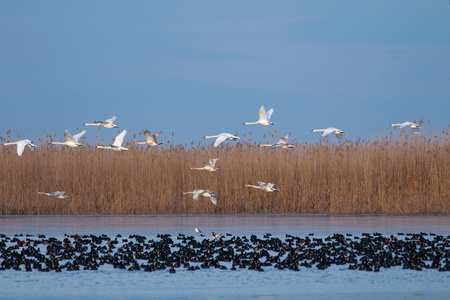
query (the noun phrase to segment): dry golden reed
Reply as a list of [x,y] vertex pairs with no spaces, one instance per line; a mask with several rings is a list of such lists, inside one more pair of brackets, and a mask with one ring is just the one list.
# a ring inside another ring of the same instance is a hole
[[[199,145],[195,147],[173,146],[162,146],[151,148],[128,145],[129,152],[118,152],[95,149],[91,146],[76,149],[45,144],[32,152],[26,149],[22,157],[17,157],[15,147],[1,147],[0,152],[0,215],[45,214],[72,214],[76,215],[107,214],[224,214],[247,213],[313,213],[336,214],[450,214],[450,145],[448,131],[437,136],[429,137],[425,136],[403,135],[371,141],[350,141],[332,142],[335,138],[315,143],[296,144],[296,148],[288,150],[261,148],[243,141],[216,148]],[[193,201],[192,195],[183,195],[182,191],[192,191],[199,188],[213,190],[217,195],[218,205],[214,206],[207,198],[200,197],[199,201]],[[277,193],[267,193],[261,190],[246,188],[245,184],[257,185],[258,181],[275,183],[281,191]],[[216,166],[221,169],[216,172],[190,170],[190,167],[203,167],[202,162],[216,157],[220,158]],[[38,195],[37,191],[52,192],[58,190],[65,190],[70,199],[59,199]]]

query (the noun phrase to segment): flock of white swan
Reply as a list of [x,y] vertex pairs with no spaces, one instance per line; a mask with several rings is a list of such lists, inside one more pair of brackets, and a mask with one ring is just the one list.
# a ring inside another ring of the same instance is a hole
[[[80,147],[84,145],[79,143],[80,138],[86,133],[86,130],[72,136],[67,129],[64,134],[65,142],[51,142],[51,144],[60,145],[65,145],[71,147]],[[259,124],[264,126],[275,125],[270,119],[274,110],[272,108],[266,112],[263,105],[259,110],[259,120],[255,122],[247,122],[243,125],[255,125]],[[122,146],[127,131],[123,130],[120,134],[116,136],[113,144],[106,146],[95,146],[99,149],[105,149],[117,151],[128,151],[129,149]],[[193,200],[198,200],[200,196],[210,199],[213,204],[217,206],[217,200],[216,195],[213,191],[201,189],[196,190],[182,193],[184,194],[193,194]],[[13,145],[17,145],[17,155],[22,156],[24,149],[37,147],[29,138],[15,142],[3,143],[2,146]],[[216,139],[213,146],[217,147],[226,140],[236,140],[240,139],[237,134],[235,135],[228,133],[221,133],[221,134],[202,137],[205,139],[212,138]],[[280,139],[276,144],[259,144],[259,146],[264,147],[287,149],[294,148],[295,146],[287,143],[290,136],[289,133]],[[155,146],[162,144],[157,141],[161,131],[152,135],[147,129],[144,133],[147,140],[143,142],[133,142],[133,144]],[[246,184],[245,187],[256,188],[269,193],[274,192],[278,192],[279,188],[273,183],[258,182],[258,186],[254,185]],[[313,129],[312,132],[322,132],[323,137],[333,134],[339,139],[342,139],[346,133],[339,129],[332,127],[324,129]],[[93,121],[93,123],[86,123],[82,126],[99,126],[109,129],[120,127],[114,123],[116,116],[104,121]],[[204,166],[200,168],[191,168],[191,170],[203,170],[213,172],[220,170],[215,165],[219,158],[209,159],[209,162],[203,162]],[[409,127],[414,134],[419,134],[421,128],[418,124],[411,122],[405,122],[396,124],[390,124],[390,126],[404,128]],[[37,192],[48,197],[65,198],[69,198],[64,191],[58,191],[51,193]]]

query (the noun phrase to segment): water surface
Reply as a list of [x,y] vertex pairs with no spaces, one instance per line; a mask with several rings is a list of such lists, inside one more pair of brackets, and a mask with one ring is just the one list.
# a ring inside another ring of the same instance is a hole
[[234,235],[262,235],[269,232],[275,236],[289,234],[301,236],[311,233],[322,236],[337,233],[343,233],[360,234],[366,232],[370,233],[379,232],[385,235],[397,234],[399,232],[410,232],[414,233],[423,232],[441,234],[448,234],[450,230],[450,216],[435,215],[419,216],[395,216],[377,215],[363,216],[347,215],[341,216],[329,215],[201,215],[143,215],[139,216],[0,216],[0,232],[7,234],[26,233],[30,234],[43,233],[57,237],[62,237],[64,233],[71,234],[136,234],[150,236],[154,236],[160,233],[176,234],[180,233],[187,234],[194,234],[194,228],[198,227],[209,235],[211,231],[220,232],[228,232]]
[[[422,271],[404,270],[400,267],[382,269],[379,273],[349,270],[347,265],[341,266],[334,266],[324,270],[302,268],[300,272],[270,268],[263,272],[258,272],[240,269],[236,271],[211,269],[192,272],[180,269],[174,274],[169,274],[167,270],[154,272],[132,271],[115,269],[110,266],[102,266],[98,271],[56,272],[45,273],[8,270],[0,272],[0,288],[3,298],[114,298],[150,298],[195,299],[246,298],[279,299],[304,297],[311,298],[393,298],[397,299],[418,298],[423,299],[450,298],[450,272],[440,272],[428,269]],[[211,231],[241,236],[254,234],[261,236],[267,233],[280,237],[290,234],[303,237],[313,233],[315,237],[323,237],[337,233],[350,233],[354,235],[378,232],[386,236],[395,235],[399,233],[432,233],[444,235],[450,235],[450,216],[364,216],[304,215],[228,215],[212,216],[172,215],[170,216],[14,216],[0,217],[0,232],[9,236],[17,234],[40,234],[61,238],[66,234],[104,234],[113,237],[119,233],[125,238],[134,233],[155,239],[157,234],[161,233],[194,235],[194,227],[201,228],[209,240]]]

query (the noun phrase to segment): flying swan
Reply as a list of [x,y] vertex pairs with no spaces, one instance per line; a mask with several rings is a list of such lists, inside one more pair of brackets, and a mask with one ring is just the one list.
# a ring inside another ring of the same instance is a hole
[[97,148],[102,149],[107,149],[117,151],[128,151],[128,148],[122,147],[123,139],[127,132],[128,131],[124,130],[117,136],[116,137],[114,143],[109,146],[105,147],[106,146],[97,146]]
[[266,126],[271,125],[275,125],[275,123],[269,121],[274,110],[272,108],[266,113],[264,106],[261,106],[261,107],[258,113],[259,115],[259,120],[255,122],[247,122],[243,124],[245,125],[249,125],[260,124]]
[[47,195],[49,197],[55,197],[60,199],[69,198],[69,197],[65,195],[65,191],[58,191],[51,193],[39,192],[37,193],[43,195]]
[[193,194],[193,200],[197,201],[200,195],[207,198],[210,198],[211,202],[215,205],[217,205],[217,201],[215,193],[212,191],[200,189],[197,189],[191,192],[183,192],[183,194]]
[[346,133],[336,128],[330,127],[326,129],[314,129],[310,132],[323,132],[322,137],[324,137],[330,134],[334,134],[338,139],[342,139]]
[[78,143],[79,139],[86,133],[86,129],[81,132],[77,134],[72,137],[72,136],[68,130],[65,130],[64,136],[65,140],[65,142],[53,142],[50,144],[66,145],[70,147],[78,147],[83,146],[82,144]]
[[111,129],[112,128],[118,128],[119,126],[112,123],[116,120],[116,116],[113,115],[113,117],[104,121],[92,121],[95,123],[86,123],[82,126],[101,126],[105,128]]
[[143,145],[146,144],[149,146],[157,146],[163,143],[157,142],[159,135],[163,132],[161,131],[160,131],[152,135],[147,129],[146,131],[145,129],[144,134],[146,137],[146,141],[144,142],[134,142],[133,144]]
[[289,132],[287,135],[279,139],[279,141],[275,144],[259,144],[260,147],[270,147],[271,150],[277,148],[286,149],[295,148],[295,146],[287,143],[289,138],[291,134]]
[[233,135],[229,133],[220,133],[222,134],[211,136],[204,136],[203,139],[212,138],[217,138],[215,142],[214,143],[214,147],[218,147],[223,141],[228,140],[233,140],[240,139],[237,132],[236,135]]
[[250,187],[263,190],[263,191],[270,192],[279,192],[279,189],[275,184],[271,183],[258,182],[258,186],[247,184],[244,186],[249,187]]
[[216,168],[215,165],[218,159],[220,158],[216,158],[214,159],[210,159],[209,162],[203,162],[203,163],[205,166],[201,168],[189,168],[192,170],[205,170],[211,172],[213,172],[219,170],[219,168]]
[[4,146],[11,145],[17,145],[17,155],[21,157],[25,148],[25,147],[30,148],[38,147],[29,139],[25,139],[15,142],[10,142],[1,144]]
[[422,127],[417,124],[412,122],[402,122],[404,123],[396,124],[390,124],[390,126],[397,127],[395,126],[399,126],[401,129],[406,127],[410,127],[414,134],[420,134],[420,128]]

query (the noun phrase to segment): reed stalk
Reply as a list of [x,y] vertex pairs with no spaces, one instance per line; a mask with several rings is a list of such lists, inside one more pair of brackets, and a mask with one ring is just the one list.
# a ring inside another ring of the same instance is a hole
[[[76,149],[51,145],[46,141],[32,152],[27,148],[22,157],[17,157],[15,147],[0,147],[0,215],[59,215],[176,214],[306,213],[343,214],[450,214],[450,143],[447,131],[438,135],[418,136],[403,134],[381,138],[373,141],[349,140],[335,142],[331,139],[314,143],[297,143],[295,149],[288,150],[261,148],[250,142],[230,143],[217,148],[199,145],[191,147],[167,145],[150,148],[128,144],[129,152],[115,152],[96,149],[91,146]],[[208,199],[200,197],[199,201],[192,201],[192,195],[183,195],[182,191],[192,191],[199,188],[213,190],[217,195],[218,205],[214,206]],[[275,183],[281,191],[277,193],[267,193],[261,190],[246,188],[245,184],[257,185],[258,181]],[[220,158],[216,166],[221,169],[216,172],[190,170],[190,167],[203,167],[202,162],[216,157]],[[70,199],[56,199],[37,194],[38,191],[50,192],[64,190]]]

